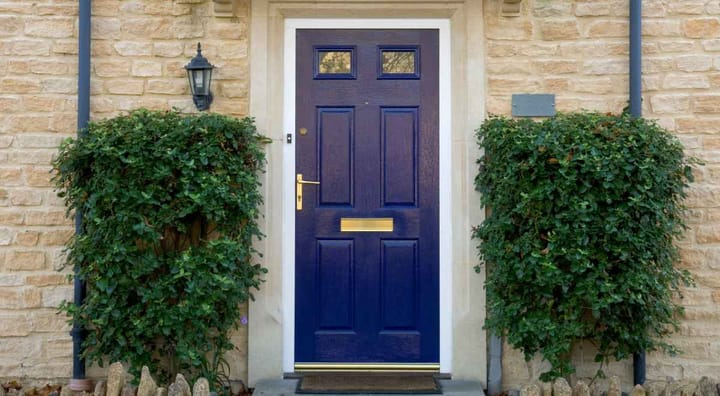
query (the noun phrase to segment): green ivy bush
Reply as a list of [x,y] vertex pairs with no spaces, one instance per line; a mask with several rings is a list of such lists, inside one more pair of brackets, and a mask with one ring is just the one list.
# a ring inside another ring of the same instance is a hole
[[87,282],[87,296],[80,308],[66,302],[61,308],[89,331],[82,354],[92,362],[121,361],[129,363],[131,372],[137,374],[144,364],[169,379],[179,372],[195,377],[201,375],[216,383],[228,367],[221,355],[233,347],[228,334],[241,320],[240,305],[252,297],[249,290],[259,287],[265,269],[254,263],[253,241],[262,236],[257,224],[258,208],[262,201],[259,178],[265,164],[264,137],[258,134],[250,118],[240,120],[216,114],[183,115],[175,111],[165,112],[138,110],[126,115],[90,124],[83,138],[65,140],[54,163],[56,174],[54,182],[70,211],[83,212],[82,231],[68,243],[68,263],[79,268],[79,276]]
[[540,122],[526,119],[489,118],[477,131],[478,142],[484,152],[475,184],[489,213],[483,224],[473,229],[473,236],[480,240],[479,256],[487,266],[488,329],[504,336],[509,344],[521,350],[529,361],[538,352],[553,366],[540,376],[544,381],[573,373],[570,356],[573,345],[579,341],[591,341],[597,348],[596,361],[602,364],[612,359],[624,359],[638,351],[663,350],[672,354],[678,351],[663,339],[677,327],[677,315],[683,311],[673,298],[680,295],[681,287],[692,283],[689,273],[673,268],[679,257],[674,241],[685,228],[683,217],[685,190],[692,178],[691,168],[695,161],[684,156],[683,147],[671,134],[653,122],[623,114],[574,113],[558,115]]

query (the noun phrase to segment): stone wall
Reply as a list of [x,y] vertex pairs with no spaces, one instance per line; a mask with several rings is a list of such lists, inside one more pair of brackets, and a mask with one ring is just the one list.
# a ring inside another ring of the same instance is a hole
[[[71,343],[64,317],[55,313],[60,300],[71,298],[72,288],[63,272],[56,272],[63,265],[62,244],[72,233],[72,222],[64,217],[63,203],[55,197],[49,182],[50,161],[61,139],[75,134],[77,70],[77,0],[0,0],[0,378],[59,379],[70,376]],[[690,153],[703,158],[708,165],[699,170],[690,198],[692,228],[682,241],[683,265],[697,275],[698,287],[687,291],[684,301],[688,313],[674,342],[687,352],[676,359],[653,354],[648,357],[648,378],[698,378],[720,369],[720,230],[720,68],[720,0],[644,0],[644,113],[678,134]],[[240,116],[248,113],[248,0],[94,0],[93,4],[92,81],[91,111],[94,119],[109,117],[140,106],[156,109],[176,108],[194,112],[183,67],[194,56],[196,43],[202,41],[205,56],[215,65],[213,111]],[[619,112],[627,103],[628,0],[522,0],[518,17],[502,16],[502,0],[484,0],[488,86],[485,98],[489,112],[509,114],[511,93],[556,93],[558,111],[585,109]],[[544,367],[540,361],[525,363],[520,354],[505,347],[504,387],[514,389],[534,379]],[[239,349],[231,354],[233,378],[246,379],[247,335],[244,327],[235,339]],[[595,371],[592,347],[583,344],[574,351],[582,377]],[[632,371],[630,361],[611,365],[607,373],[620,376],[624,389],[629,390]]]
[[[67,280],[68,269],[58,273],[63,264],[62,245],[73,232],[72,221],[66,218],[63,203],[55,195],[50,183],[50,162],[62,138],[76,135],[78,0],[0,0],[0,378],[19,378],[28,383],[67,378],[71,375],[72,344],[65,316],[56,314],[60,301],[72,298],[72,286]],[[93,0],[92,5],[92,33],[91,118],[106,118],[141,106],[153,109],[179,108],[187,112],[195,112],[183,66],[195,55],[197,42],[202,42],[204,55],[216,66],[213,82],[214,100],[212,111],[243,117],[248,114],[248,5],[244,0],[215,2],[209,0]],[[233,378],[246,379],[247,330],[244,326],[234,338],[237,349],[229,354]],[[91,368],[90,375],[99,376],[103,371]]]
[[[699,170],[689,198],[691,228],[681,242],[684,268],[690,269],[697,279],[697,288],[688,289],[682,302],[687,311],[680,330],[671,340],[686,353],[674,358],[658,354],[649,354],[647,361],[647,379],[663,379],[669,375],[677,380],[712,375],[720,369],[720,274],[720,157],[720,15],[720,1],[692,0],[644,0],[643,5],[643,113],[645,117],[658,119],[661,124],[678,135],[690,154],[700,157],[708,164]],[[555,93],[558,111],[589,110],[620,112],[628,103],[628,1],[584,0],[523,0],[519,17],[501,17],[500,1],[485,1],[488,89],[487,95],[488,112],[510,114],[511,93]],[[523,382],[536,379],[546,366],[537,360],[526,363],[520,353],[505,346],[503,387],[519,389]],[[590,345],[580,345],[574,352],[579,377],[590,377],[598,367],[593,361],[594,351]],[[620,377],[624,391],[631,390],[632,362],[626,361],[610,365],[606,372]]]

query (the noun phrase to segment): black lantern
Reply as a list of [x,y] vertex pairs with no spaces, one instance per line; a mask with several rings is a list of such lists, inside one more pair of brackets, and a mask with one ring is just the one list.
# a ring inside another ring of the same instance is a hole
[[208,62],[206,58],[202,56],[200,43],[198,43],[196,56],[192,58],[190,63],[185,66],[187,73],[193,97],[193,101],[200,112],[208,109],[213,100],[213,96],[210,90],[210,85],[214,66]]

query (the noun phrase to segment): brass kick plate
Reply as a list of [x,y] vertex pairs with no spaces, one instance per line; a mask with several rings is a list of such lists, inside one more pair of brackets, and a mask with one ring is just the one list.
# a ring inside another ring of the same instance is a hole
[[436,363],[417,363],[413,364],[391,363],[295,363],[295,372],[303,372],[307,371],[314,372],[371,372],[377,371],[382,372],[439,372],[440,365]]
[[394,226],[394,218],[340,218],[340,232],[393,232]]

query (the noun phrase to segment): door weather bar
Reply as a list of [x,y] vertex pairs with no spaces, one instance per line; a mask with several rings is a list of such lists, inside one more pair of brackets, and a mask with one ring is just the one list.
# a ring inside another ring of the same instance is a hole
[[413,372],[440,372],[440,367],[439,363],[419,363],[415,364],[399,363],[396,364],[390,363],[305,363],[295,363],[295,372],[312,371],[353,372],[362,371],[374,371]]

